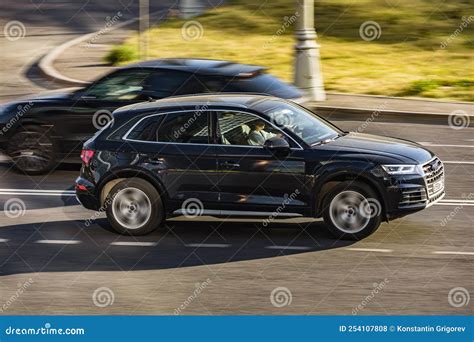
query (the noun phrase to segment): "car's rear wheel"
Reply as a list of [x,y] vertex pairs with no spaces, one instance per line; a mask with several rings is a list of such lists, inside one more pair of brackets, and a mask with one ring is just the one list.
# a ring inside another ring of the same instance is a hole
[[53,169],[56,164],[56,151],[54,142],[50,136],[47,128],[39,126],[26,126],[10,137],[7,147],[7,153],[10,157],[18,170],[24,173],[33,175],[46,173]]
[[381,223],[382,211],[382,207],[377,195],[372,188],[363,183],[346,181],[337,185],[325,196],[323,216],[330,232],[337,238],[353,240],[360,240],[370,235],[377,230]]
[[121,234],[136,235],[142,235],[150,233],[158,227],[162,222],[165,215],[162,200],[156,188],[148,182],[139,178],[130,178],[120,182],[113,187],[108,195],[104,204],[106,211],[107,217],[113,229]]

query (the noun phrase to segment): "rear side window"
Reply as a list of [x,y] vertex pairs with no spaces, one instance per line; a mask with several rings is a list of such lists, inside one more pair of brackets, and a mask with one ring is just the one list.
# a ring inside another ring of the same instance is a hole
[[138,123],[130,132],[126,138],[134,140],[157,142],[200,144],[209,144],[209,136],[208,113],[200,110],[186,112],[172,113],[152,116],[145,119]]
[[144,94],[152,96],[156,98],[160,98],[179,95],[199,93],[203,91],[203,86],[193,74],[176,71],[161,70],[159,71],[155,71],[146,81],[144,88]]
[[297,98],[303,96],[302,92],[295,87],[282,81],[275,77],[269,74],[262,73],[250,78],[215,79],[213,80],[210,79],[206,81],[206,86],[210,92],[241,92],[264,93],[278,97],[290,99],[291,98]]
[[153,133],[162,117],[163,116],[156,116],[148,117],[139,122],[130,132],[127,137],[127,139],[137,140],[144,141],[154,141],[153,137]]

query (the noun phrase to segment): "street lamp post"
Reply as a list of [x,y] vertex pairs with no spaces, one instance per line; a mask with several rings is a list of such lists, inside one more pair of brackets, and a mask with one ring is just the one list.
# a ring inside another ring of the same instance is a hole
[[297,21],[295,34],[297,41],[295,48],[296,53],[295,60],[295,85],[305,91],[311,100],[318,101],[323,101],[326,99],[320,62],[319,44],[316,43],[316,32],[314,28],[314,0],[297,0]]
[[180,13],[180,17],[183,19],[189,19],[193,17],[197,16],[203,13],[204,9],[204,5],[198,0],[180,0],[179,3]]
[[149,28],[149,0],[140,0],[139,3],[139,55],[142,60],[146,60],[148,52],[148,40],[147,31]]

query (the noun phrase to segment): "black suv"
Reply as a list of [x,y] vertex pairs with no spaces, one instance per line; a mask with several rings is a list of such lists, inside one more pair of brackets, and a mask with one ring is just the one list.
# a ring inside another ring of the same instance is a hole
[[39,174],[47,172],[56,166],[58,162],[73,162],[77,160],[83,143],[110,120],[112,111],[123,106],[153,99],[159,99],[171,96],[200,93],[233,92],[265,93],[287,99],[304,102],[303,93],[292,85],[287,84],[267,73],[263,67],[215,60],[193,59],[158,59],[124,66],[97,80],[87,87],[78,89],[65,89],[45,93],[29,98],[25,98],[0,106],[0,146],[12,159],[19,170],[31,174]]
[[179,97],[122,107],[114,112],[114,120],[86,143],[82,152],[83,165],[75,186],[78,199],[86,208],[106,211],[110,223],[117,232],[136,235],[150,233],[172,214],[195,217],[200,215],[262,217],[264,227],[277,217],[323,217],[332,232],[339,238],[361,239],[374,232],[383,220],[391,220],[425,208],[444,197],[444,174],[442,162],[429,151],[410,141],[364,134],[343,132],[335,126],[295,103],[273,97],[243,94],[225,95],[220,94]]

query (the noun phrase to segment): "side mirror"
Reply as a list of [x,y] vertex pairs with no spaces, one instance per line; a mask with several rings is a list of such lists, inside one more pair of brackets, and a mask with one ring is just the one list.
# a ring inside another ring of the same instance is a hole
[[282,157],[283,156],[287,156],[290,152],[290,146],[288,142],[284,139],[279,137],[273,137],[271,138],[266,140],[264,144],[264,147],[273,153],[274,155]]

